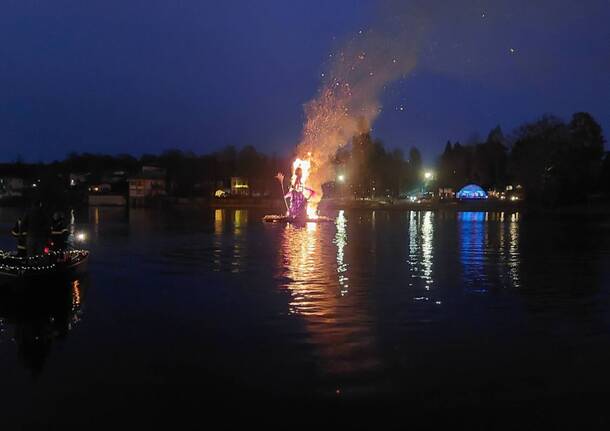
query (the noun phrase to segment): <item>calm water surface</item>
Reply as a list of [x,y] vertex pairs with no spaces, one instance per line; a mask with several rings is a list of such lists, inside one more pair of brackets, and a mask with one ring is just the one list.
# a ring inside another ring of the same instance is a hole
[[[531,218],[519,213],[485,212],[338,212],[336,222],[299,226],[262,224],[260,211],[219,209],[182,211],[93,209],[77,212],[77,229],[86,232],[92,254],[88,275],[20,295],[3,288],[0,297],[0,375],[3,389],[0,401],[5,416],[16,423],[43,424],[68,418],[87,423],[112,412],[133,413],[134,409],[154,410],[193,402],[192,392],[200,399],[231,400],[261,398],[327,401],[385,399],[431,408],[548,402],[595,394],[606,397],[610,380],[610,220],[568,218]],[[13,247],[8,232],[17,212],[3,208],[0,217],[3,249]]]

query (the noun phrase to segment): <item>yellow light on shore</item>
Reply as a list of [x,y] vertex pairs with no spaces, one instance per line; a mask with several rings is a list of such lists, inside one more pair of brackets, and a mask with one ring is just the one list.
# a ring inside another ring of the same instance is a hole
[[432,180],[434,175],[433,176],[433,172],[429,171],[426,171],[424,174],[424,178],[427,180]]

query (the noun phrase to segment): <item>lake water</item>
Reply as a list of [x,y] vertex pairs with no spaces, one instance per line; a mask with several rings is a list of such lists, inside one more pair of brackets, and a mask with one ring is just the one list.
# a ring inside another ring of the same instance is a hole
[[[272,400],[348,406],[382,399],[420,411],[504,406],[573,405],[584,400],[606,400],[610,381],[610,220],[530,216],[520,213],[484,212],[429,212],[339,211],[335,222],[299,226],[262,224],[263,211],[221,209],[160,211],[95,208],[76,212],[76,229],[86,233],[91,256],[88,274],[58,286],[42,286],[19,295],[3,289],[0,295],[0,401],[4,423],[45,426],[51,423],[91,424],[115,414],[152,419],[200,411],[206,403],[222,406]],[[0,210],[1,248],[14,246],[8,232],[17,212],[9,208]]]

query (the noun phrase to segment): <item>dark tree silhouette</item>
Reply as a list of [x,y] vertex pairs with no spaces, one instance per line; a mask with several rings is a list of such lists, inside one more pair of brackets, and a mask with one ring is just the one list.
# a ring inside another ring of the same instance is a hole
[[583,202],[596,183],[601,169],[604,139],[599,126],[588,113],[576,113],[569,124],[565,124],[560,118],[546,115],[536,122],[525,124],[518,129],[511,154],[511,164],[515,179],[524,186],[530,199],[549,204]]

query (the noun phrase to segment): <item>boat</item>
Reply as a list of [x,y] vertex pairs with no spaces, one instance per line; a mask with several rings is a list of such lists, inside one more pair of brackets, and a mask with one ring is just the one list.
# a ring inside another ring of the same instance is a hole
[[11,252],[6,252],[0,251],[0,283],[22,280],[28,281],[28,280],[62,276],[68,276],[79,272],[85,269],[89,255],[89,251],[85,250],[65,250],[55,251],[49,250],[42,254],[25,257],[21,257]]
[[263,218],[263,222],[268,223],[306,223],[313,222],[317,223],[324,222],[335,222],[334,218],[323,216],[318,216],[315,218],[295,219],[291,217],[284,215],[265,215]]

